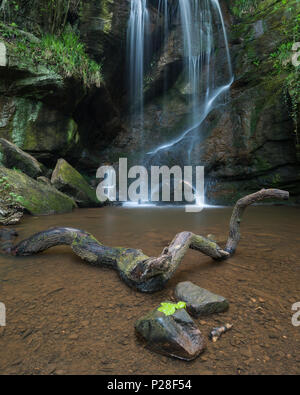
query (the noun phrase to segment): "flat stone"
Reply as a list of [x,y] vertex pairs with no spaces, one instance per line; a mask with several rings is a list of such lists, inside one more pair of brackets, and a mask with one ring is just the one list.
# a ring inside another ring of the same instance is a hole
[[188,281],[177,284],[175,291],[175,296],[178,301],[182,301],[186,302],[188,312],[192,315],[196,317],[204,316],[216,313],[220,313],[225,311],[229,308],[229,304],[227,300],[223,297],[215,294]]
[[198,327],[185,309],[176,310],[174,314],[167,316],[156,308],[145,316],[138,320],[135,325],[136,332],[146,341],[146,347],[158,353],[169,356],[185,360],[193,360],[204,351],[206,344],[205,340]]

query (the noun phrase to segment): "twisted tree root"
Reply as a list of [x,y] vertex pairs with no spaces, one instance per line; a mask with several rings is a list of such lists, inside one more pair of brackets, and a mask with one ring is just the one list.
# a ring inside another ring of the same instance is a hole
[[90,234],[81,230],[63,227],[50,229],[36,234],[14,246],[9,241],[14,237],[15,233],[7,229],[0,229],[0,242],[5,241],[5,245],[1,245],[2,252],[18,256],[33,255],[58,245],[70,245],[75,254],[90,264],[106,266],[117,270],[126,284],[143,292],[154,292],[162,289],[175,272],[189,248],[199,251],[215,260],[226,260],[235,253],[240,237],[240,224],[243,212],[248,205],[267,198],[289,199],[289,192],[275,189],[267,189],[247,196],[239,200],[234,208],[230,224],[230,231],[226,248],[222,249],[217,243],[206,238],[189,232],[182,232],[177,234],[169,246],[164,249],[159,257],[148,257],[140,250],[108,247],[103,245]]

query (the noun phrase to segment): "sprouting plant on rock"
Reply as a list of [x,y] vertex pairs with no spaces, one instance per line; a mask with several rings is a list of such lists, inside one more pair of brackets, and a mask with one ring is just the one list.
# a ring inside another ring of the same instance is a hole
[[179,301],[177,304],[164,302],[162,304],[161,302],[161,307],[158,308],[158,311],[162,312],[167,316],[173,315],[176,311],[177,310],[186,308],[186,303],[182,301]]

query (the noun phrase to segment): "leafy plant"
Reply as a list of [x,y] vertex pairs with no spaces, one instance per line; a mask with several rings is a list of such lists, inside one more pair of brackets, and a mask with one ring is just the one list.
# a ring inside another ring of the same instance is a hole
[[39,40],[32,42],[30,39],[14,26],[8,26],[0,21],[0,37],[7,41],[12,52],[22,61],[35,65],[44,65],[55,72],[67,77],[72,77],[76,79],[82,80],[84,85],[89,87],[93,85],[100,86],[102,81],[102,65],[90,59],[85,50],[85,45],[81,42],[79,37],[71,28],[67,28],[62,34],[58,36],[51,34],[46,34]]
[[[274,69],[274,74],[283,77],[284,82],[283,87],[283,91],[285,95],[285,100],[289,107],[290,116],[293,120],[295,128],[294,131],[296,142],[296,146],[298,147],[300,143],[300,138],[298,133],[298,129],[300,96],[300,66],[293,65],[291,59],[293,52],[293,46],[295,43],[300,41],[300,12],[296,13],[294,9],[287,8],[286,12],[289,14],[289,18],[283,19],[283,23],[282,30],[286,37],[286,41],[282,44],[279,47],[276,51],[270,54],[270,59],[272,60]],[[281,0],[281,4],[287,4],[287,0]],[[296,0],[296,4],[300,2],[300,0]]]
[[159,311],[163,313],[167,316],[169,316],[175,313],[176,310],[181,309],[185,309],[186,307],[186,303],[182,301],[180,301],[176,304],[172,303],[161,303],[161,307],[158,308],[158,312]]
[[240,17],[240,16],[244,14],[251,13],[255,10],[258,4],[258,0],[236,0],[233,7],[233,12],[235,15]]
[[22,207],[23,197],[13,192],[13,187],[10,183],[9,185],[8,179],[6,176],[2,176],[1,178],[0,176],[0,200],[8,205],[12,205],[20,207]]
[[58,37],[54,35],[47,35],[42,38],[40,46],[40,54],[42,59],[46,60],[48,64],[52,66],[63,74],[69,77],[71,76],[82,79],[85,85],[89,86],[94,84],[99,87],[102,81],[101,66],[94,61],[90,59],[86,53],[84,44],[80,41],[78,36],[71,30],[66,30],[62,35]]

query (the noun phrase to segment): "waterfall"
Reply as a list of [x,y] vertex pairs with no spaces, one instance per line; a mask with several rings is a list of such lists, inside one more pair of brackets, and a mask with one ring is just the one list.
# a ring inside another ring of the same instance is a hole
[[[173,20],[179,21],[181,26],[182,57],[184,61],[182,77],[184,87],[182,92],[187,98],[188,106],[187,127],[180,132],[178,136],[166,142],[147,153],[147,160],[144,155],[144,160],[148,165],[155,161],[155,157],[159,152],[174,150],[183,141],[187,147],[187,158],[190,162],[191,155],[196,139],[201,137],[201,127],[208,114],[219,105],[225,102],[227,94],[234,79],[226,29],[220,5],[218,0],[157,0],[156,4],[157,10],[157,20],[155,24],[159,25],[161,50],[167,52],[168,39],[173,27]],[[152,62],[153,54],[148,57],[145,56],[148,41],[150,37],[150,20],[147,5],[147,0],[131,0],[131,7],[128,28],[128,53],[130,96],[132,127],[136,124],[141,132],[140,140],[143,144],[144,110],[144,79],[145,65]],[[168,73],[165,67],[163,76],[164,82],[162,100],[164,117],[168,117],[167,110],[168,106],[166,93],[167,89]],[[217,53],[222,47],[226,55],[218,64]],[[155,3],[151,1],[151,8]]]
[[[161,151],[169,149],[181,142],[196,129],[201,133],[201,125],[208,115],[226,96],[234,79],[225,24],[220,6],[218,0],[179,0],[179,11],[182,28],[183,38],[183,53],[185,65],[186,90],[189,95],[191,114],[188,128],[183,131],[179,136],[167,143],[165,143],[148,153],[150,155],[155,155]],[[226,71],[222,82],[216,82],[216,74],[218,70],[214,53],[215,49],[214,37],[213,20],[221,25],[221,33],[226,52],[227,73]],[[188,154],[190,154],[193,147],[194,140],[191,138]]]
[[140,123],[141,128],[143,124],[143,113],[144,97],[143,96],[145,51],[145,37],[149,28],[149,15],[147,7],[147,0],[131,0],[131,6],[128,27],[127,36],[129,76],[129,90],[131,110],[133,118],[137,118]]

